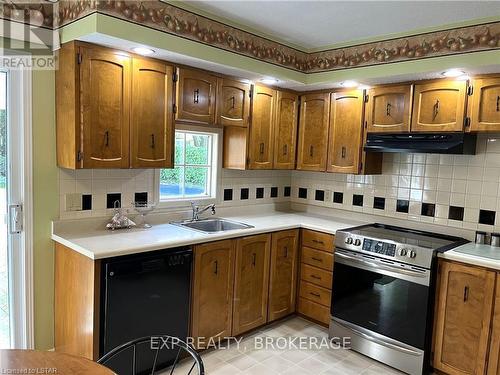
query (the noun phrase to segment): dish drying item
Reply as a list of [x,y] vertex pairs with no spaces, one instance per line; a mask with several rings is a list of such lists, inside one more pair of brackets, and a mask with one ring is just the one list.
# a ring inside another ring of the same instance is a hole
[[110,222],[105,227],[110,230],[123,229],[129,229],[136,226],[136,223],[130,219],[125,215],[125,211],[120,207],[120,201],[114,201],[114,214]]

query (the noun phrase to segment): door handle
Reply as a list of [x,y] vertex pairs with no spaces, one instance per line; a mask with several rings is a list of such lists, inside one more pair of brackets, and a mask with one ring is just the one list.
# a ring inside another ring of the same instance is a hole
[[264,143],[260,143],[259,148],[260,155],[261,154],[265,153],[264,152]]
[[283,147],[283,155],[287,155],[287,148],[288,148],[286,143]]
[[231,98],[231,109],[234,109],[235,107],[235,98],[233,95]]
[[467,286],[464,287],[463,300],[465,302],[467,302],[469,297],[469,287]]
[[193,93],[193,102],[196,104],[200,103],[199,102],[199,89],[195,89]]
[[311,158],[312,156],[313,158],[313,153],[314,147],[312,144],[310,147],[310,154],[309,152]]
[[214,269],[215,267],[214,272],[214,274],[217,275],[218,273],[218,262],[216,259],[214,262]]
[[155,148],[155,135],[153,134],[151,134],[151,148]]
[[341,155],[342,158],[345,158],[346,156],[346,147],[344,146],[342,146]]
[[108,147],[109,145],[109,132],[107,129],[105,132],[105,146]]
[[21,204],[13,204],[8,206],[9,218],[9,233],[12,234],[18,234],[22,232],[23,228],[23,208]]
[[499,112],[500,112],[500,96],[497,96],[496,103],[496,111]]
[[310,258],[313,260],[319,262],[323,262],[323,260],[319,258],[313,257]]
[[315,239],[313,239],[312,242],[315,243],[321,244],[324,245],[324,241]]
[[311,277],[318,280],[321,280],[321,277],[314,274],[312,274]]
[[391,116],[391,109],[392,105],[389,103],[387,103],[386,108],[386,116]]
[[438,115],[440,108],[440,104],[439,99],[437,99],[435,105],[434,103],[433,112],[433,118],[434,118]]
[[287,258],[288,256],[288,247],[285,246],[284,249],[285,253],[284,251],[284,258]]
[[256,253],[253,253],[252,258],[252,264],[255,268],[256,262]]
[[320,297],[320,294],[319,293],[311,292],[310,291],[310,295],[311,295],[318,298]]

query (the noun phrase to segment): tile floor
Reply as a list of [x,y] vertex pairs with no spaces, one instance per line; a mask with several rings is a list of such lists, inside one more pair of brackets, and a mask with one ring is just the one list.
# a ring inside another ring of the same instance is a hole
[[[271,375],[278,374],[301,375],[316,374],[329,375],[375,375],[384,374],[391,375],[404,374],[350,350],[326,348],[319,345],[310,349],[295,348],[287,349],[282,349],[277,338],[310,337],[327,338],[327,329],[297,317],[292,318],[264,328],[242,339],[238,349],[235,345],[228,349],[211,350],[202,354],[206,374],[213,375],[231,375],[236,374],[259,375]],[[275,344],[274,348],[263,349],[255,348],[268,337]],[[187,374],[192,363],[183,363],[173,374]],[[191,374],[197,374],[194,370]],[[295,347],[299,346],[298,342]]]

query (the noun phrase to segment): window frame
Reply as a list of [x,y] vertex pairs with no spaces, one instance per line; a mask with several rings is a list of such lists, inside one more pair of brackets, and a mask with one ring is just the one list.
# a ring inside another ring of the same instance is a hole
[[[165,200],[160,200],[160,169],[155,169],[154,182],[154,196],[158,209],[164,210],[188,207],[191,207],[190,202],[196,202],[202,204],[220,203],[221,180],[222,168],[222,149],[221,145],[222,133],[222,129],[216,128],[206,128],[198,126],[180,125],[176,125],[175,132],[195,133],[202,134],[207,134],[212,136],[211,155],[212,162],[209,168],[210,172],[209,181],[210,185],[210,196],[196,196],[176,198]],[[175,133],[174,135],[174,148],[175,146]],[[199,167],[206,167],[204,164]]]

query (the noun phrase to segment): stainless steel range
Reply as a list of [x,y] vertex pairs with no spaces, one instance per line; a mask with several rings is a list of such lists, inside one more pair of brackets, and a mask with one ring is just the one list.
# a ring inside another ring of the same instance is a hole
[[445,251],[468,241],[461,238],[441,235],[378,224],[371,224],[337,231],[335,241],[335,257],[333,277],[331,317],[329,332],[331,338],[351,338],[352,349],[412,375],[419,375],[426,372],[428,368],[431,339],[435,259],[437,251]]

